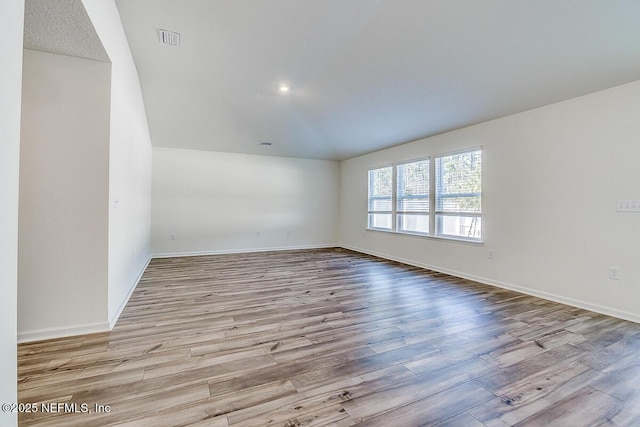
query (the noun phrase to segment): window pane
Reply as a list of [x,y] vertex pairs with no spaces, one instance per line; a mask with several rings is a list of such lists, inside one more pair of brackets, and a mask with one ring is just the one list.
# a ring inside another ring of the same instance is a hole
[[389,214],[368,214],[368,224],[369,228],[391,229],[392,216],[389,212]]
[[397,214],[397,226],[399,231],[407,232],[422,233],[429,233],[429,215],[427,214],[416,215],[406,214]]
[[441,235],[455,236],[461,238],[477,240],[481,239],[481,184],[482,154],[481,150],[467,152],[435,158],[436,218],[436,234]]
[[415,162],[397,165],[397,203],[396,208],[398,212],[420,212],[425,213],[429,211],[429,160],[423,160]]
[[437,215],[436,218],[438,230],[440,230],[439,234],[458,237],[468,239],[481,239],[481,216],[461,216],[441,215]]
[[369,198],[382,196],[386,196],[391,197],[392,193],[392,167],[386,167],[369,171]]
[[391,212],[392,208],[392,200],[390,196],[388,197],[373,198],[369,199],[369,211],[386,211]]
[[391,229],[392,225],[392,190],[393,186],[392,177],[392,167],[385,167],[368,171],[368,227],[372,228]]
[[458,212],[481,213],[481,150],[474,151],[436,158],[436,212]]
[[429,159],[397,165],[396,178],[396,230],[402,232],[429,233],[429,205],[430,201],[429,190]]

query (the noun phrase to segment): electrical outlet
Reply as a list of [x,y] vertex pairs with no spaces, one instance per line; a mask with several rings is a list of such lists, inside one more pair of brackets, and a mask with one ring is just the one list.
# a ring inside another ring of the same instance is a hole
[[487,252],[487,255],[488,259],[494,259],[495,255],[495,253],[493,249],[489,249]]
[[287,236],[291,236],[292,234],[291,230],[289,229],[287,229]]
[[176,235],[175,233],[171,233],[170,235],[170,239],[172,240],[176,240]]
[[260,230],[257,230],[256,233],[256,237],[260,237]]
[[609,278],[615,280],[619,280],[620,278],[620,271],[619,267],[609,267]]

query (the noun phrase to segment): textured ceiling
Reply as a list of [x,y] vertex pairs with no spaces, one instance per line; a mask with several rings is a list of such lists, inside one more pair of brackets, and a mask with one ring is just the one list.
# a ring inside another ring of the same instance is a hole
[[[522,111],[640,79],[640,1],[632,0],[295,0],[116,0],[140,77],[153,145],[159,146],[338,160]],[[179,48],[160,45],[157,29],[181,32],[181,44]],[[288,83],[292,89],[286,96],[277,92],[280,83]],[[260,141],[272,142],[272,147],[259,146]]]
[[81,0],[25,0],[25,18],[24,47],[28,49],[107,62],[111,62],[85,10]]

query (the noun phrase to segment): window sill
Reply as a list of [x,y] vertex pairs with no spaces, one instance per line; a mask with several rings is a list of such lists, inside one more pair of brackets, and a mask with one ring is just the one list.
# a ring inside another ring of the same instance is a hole
[[366,231],[371,232],[376,232],[395,235],[404,236],[415,238],[420,238],[430,240],[448,242],[472,245],[473,246],[484,246],[484,241],[480,240],[473,240],[455,237],[456,236],[438,236],[430,235],[419,233],[401,232],[390,230],[375,228],[366,228]]

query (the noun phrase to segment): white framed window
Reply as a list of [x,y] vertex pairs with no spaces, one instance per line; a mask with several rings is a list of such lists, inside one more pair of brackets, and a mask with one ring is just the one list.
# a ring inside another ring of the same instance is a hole
[[396,195],[395,199],[396,217],[396,231],[401,232],[428,234],[430,227],[429,209],[430,203],[430,163],[428,159],[396,165]]
[[435,211],[436,235],[473,240],[480,240],[482,235],[481,200],[482,174],[482,150],[477,150],[437,157],[435,159]]
[[368,228],[386,230],[392,230],[393,204],[393,177],[392,175],[393,167],[391,166],[368,170]]
[[370,229],[480,242],[482,238],[482,148],[400,163],[368,171],[368,228]]

